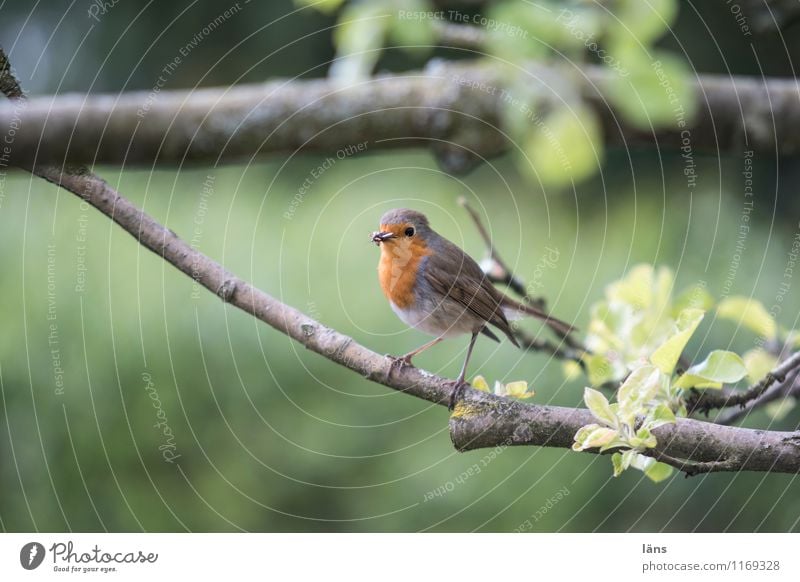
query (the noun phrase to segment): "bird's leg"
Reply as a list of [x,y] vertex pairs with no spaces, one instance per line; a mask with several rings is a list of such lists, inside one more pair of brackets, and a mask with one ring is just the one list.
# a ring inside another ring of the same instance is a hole
[[391,362],[389,369],[386,376],[387,381],[395,368],[402,369],[403,367],[412,365],[411,359],[418,354],[424,351],[442,341],[443,337],[437,337],[437,338],[402,356],[398,357],[387,355]]
[[462,398],[464,390],[468,384],[465,382],[467,366],[473,350],[479,331],[477,332],[473,332],[468,348],[464,363],[458,377],[453,384],[454,386],[449,402],[448,409],[452,411],[458,401]]

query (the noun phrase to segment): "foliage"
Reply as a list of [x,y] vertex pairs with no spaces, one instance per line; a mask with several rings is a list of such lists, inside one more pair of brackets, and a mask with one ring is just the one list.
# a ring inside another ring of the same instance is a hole
[[[427,54],[437,45],[435,22],[456,19],[455,25],[478,28],[487,38],[480,50],[491,65],[502,70],[504,80],[500,98],[502,129],[517,143],[516,156],[519,168],[529,179],[553,186],[566,186],[594,175],[602,161],[604,148],[599,115],[584,104],[581,68],[594,63],[607,71],[604,92],[624,121],[647,131],[660,126],[684,127],[694,114],[695,100],[688,82],[690,71],[683,61],[654,47],[654,43],[668,32],[678,13],[677,0],[638,1],[622,0],[606,3],[545,0],[535,4],[513,0],[504,0],[491,5],[485,15],[468,15],[455,11],[436,11],[428,0],[353,0],[340,9],[334,40],[338,55],[330,69],[330,77],[346,85],[363,81],[372,73],[384,46],[393,44],[407,51]],[[344,0],[296,0],[297,4],[312,5],[327,13],[339,8]],[[542,64],[561,70],[555,75],[543,75]]]
[[674,367],[677,360],[676,347],[689,338],[697,327],[704,312],[714,302],[702,285],[689,288],[676,299],[671,299],[674,280],[672,272],[664,267],[655,270],[651,265],[637,265],[622,279],[606,287],[605,298],[592,306],[585,345],[588,352],[583,358],[590,383],[595,386],[622,380],[637,361],[654,355],[657,363],[665,373]]
[[533,390],[529,389],[527,381],[514,381],[504,384],[495,380],[494,389],[490,391],[489,386],[486,380],[483,376],[479,375],[472,380],[471,385],[477,389],[489,393],[493,393],[498,396],[522,399],[532,398],[535,394]]
[[[586,387],[584,401],[598,422],[583,427],[575,434],[574,450],[598,449],[602,452],[611,449],[621,449],[612,456],[615,477],[631,466],[641,470],[654,481],[665,479],[672,473],[671,468],[642,453],[658,444],[652,430],[687,414],[682,395],[689,389],[720,389],[724,383],[733,384],[767,365],[763,357],[750,356],[751,368],[747,367],[745,360],[735,353],[722,350],[711,351],[704,360],[682,371],[678,367],[683,351],[706,313],[695,305],[707,306],[713,301],[702,287],[685,292],[676,300],[672,299],[673,273],[664,266],[656,271],[651,265],[638,265],[627,276],[607,287],[605,300],[594,305],[586,345],[592,354],[584,356],[589,378],[598,384],[625,379],[617,392],[617,403],[610,404],[599,390]],[[740,305],[747,312],[761,314],[757,306]]]

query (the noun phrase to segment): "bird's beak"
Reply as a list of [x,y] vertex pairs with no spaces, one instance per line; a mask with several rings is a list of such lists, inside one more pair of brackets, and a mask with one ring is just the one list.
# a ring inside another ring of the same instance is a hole
[[377,231],[372,233],[371,237],[371,241],[378,245],[383,242],[396,236],[394,233],[386,231]]

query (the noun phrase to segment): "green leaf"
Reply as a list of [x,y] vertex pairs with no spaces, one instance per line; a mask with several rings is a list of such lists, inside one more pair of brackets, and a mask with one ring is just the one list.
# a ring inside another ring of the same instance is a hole
[[617,438],[618,434],[614,429],[605,427],[599,427],[599,426],[587,433],[583,439],[581,450],[604,447],[610,444]]
[[[400,18],[398,10],[389,29],[389,35],[398,45],[403,46],[405,51],[427,53],[432,49],[436,40],[433,25],[433,18],[423,17],[418,19],[406,18]],[[404,0],[403,7],[405,12],[418,13],[424,13],[429,6],[424,0]]]
[[[531,59],[538,59],[544,56],[547,52],[546,44],[552,44],[552,38],[547,35],[556,29],[552,26],[539,31],[539,26],[542,19],[551,19],[553,11],[540,9],[534,6],[513,2],[504,2],[492,7],[487,16],[493,22],[497,22],[498,26],[489,28],[487,36],[487,52],[498,57],[503,60],[519,63]],[[542,36],[542,31],[547,36]]]
[[637,415],[647,415],[647,405],[653,400],[662,384],[666,381],[666,377],[654,366],[647,364],[633,370],[618,391],[617,398],[619,405],[617,415],[620,421],[631,428],[634,424]]
[[568,360],[563,362],[562,363],[562,369],[565,379],[569,381],[578,379],[582,375],[583,369],[579,363],[573,360]]
[[629,73],[625,78],[613,74],[604,85],[604,92],[621,116],[631,124],[645,131],[651,131],[655,127],[684,127],[691,123],[697,106],[697,99],[689,82],[691,72],[686,63],[669,54],[657,52],[651,58],[647,50],[633,40],[622,38],[616,40],[609,48],[609,53],[616,56],[620,63]]
[[613,476],[616,477],[620,475],[627,467],[623,466],[622,453],[617,452],[612,455]]
[[765,350],[761,348],[755,348],[745,353],[743,357],[744,363],[747,370],[748,379],[751,383],[755,383],[761,380],[777,366],[778,361],[777,357],[769,353]]
[[581,105],[570,107],[561,107],[552,112],[543,120],[529,123],[526,137],[522,141],[522,149],[526,156],[518,160],[523,171],[530,173],[532,178],[540,180],[545,186],[561,187],[583,180],[596,172],[603,157],[603,146],[596,114],[590,108]]
[[715,350],[710,353],[704,361],[689,368],[678,380],[675,385],[684,389],[693,387],[702,388],[721,388],[723,383],[735,383],[742,379],[747,373],[747,369],[743,360],[739,355],[729,351]]
[[574,442],[573,441],[572,449],[576,451],[581,451],[585,449],[584,444],[590,434],[601,426],[593,423],[582,427],[578,430],[573,438]]
[[676,418],[674,413],[667,404],[662,402],[650,411],[644,425],[651,430],[651,431],[666,424],[671,424],[676,422]]
[[521,399],[533,397],[535,395],[533,390],[528,391],[528,383],[525,381],[515,381],[504,384],[497,382],[495,385],[495,392],[498,396],[519,398]]
[[644,470],[645,475],[655,483],[661,482],[671,476],[673,472],[673,467],[661,462],[655,462]]
[[482,375],[478,375],[473,378],[470,384],[474,388],[486,392],[490,392],[488,384],[485,379]]
[[620,301],[633,306],[635,310],[648,309],[653,302],[654,272],[653,266],[648,264],[640,264],[632,268],[624,278],[609,285],[607,293],[608,297],[611,301]]
[[361,81],[369,77],[380,55],[387,29],[393,20],[383,4],[357,3],[346,7],[332,36],[337,50],[337,59],[330,65],[329,76],[340,84],[348,85]]
[[584,400],[588,408],[597,419],[609,426],[617,428],[618,424],[618,420],[605,396],[600,392],[586,386],[584,394]]
[[717,315],[722,318],[731,320],[750,329],[762,337],[770,339],[776,337],[777,331],[777,325],[773,317],[769,314],[764,306],[760,301],[741,296],[734,296],[725,299],[718,304]]
[[668,268],[664,267],[660,267],[657,271],[655,276],[653,290],[653,308],[658,316],[663,316],[669,314],[669,308],[671,300],[672,291],[674,286],[674,276],[672,271]]
[[321,12],[330,14],[336,10],[345,0],[294,0],[296,5],[303,6],[313,6],[313,8]]
[[624,35],[631,36],[635,42],[648,45],[662,36],[671,27],[675,20],[678,12],[677,0],[617,0],[615,14],[617,18],[611,19],[612,25],[609,30],[609,35],[617,37]]
[[587,374],[589,381],[592,385],[599,386],[612,379],[612,365],[608,358],[601,355],[591,354],[586,354],[583,359],[587,369]]
[[668,375],[672,373],[686,345],[704,316],[704,311],[697,309],[690,308],[682,311],[679,315],[676,325],[676,332],[650,356],[650,361],[655,365],[664,373]]
[[652,448],[656,446],[657,442],[656,438],[647,427],[641,427],[636,433],[635,437],[629,441],[630,446],[637,449],[646,448]]
[[704,286],[698,284],[689,287],[682,291],[675,299],[672,312],[675,317],[683,310],[687,308],[693,308],[707,310],[714,306],[714,299]]
[[631,449],[627,449],[621,453],[614,453],[612,456],[612,463],[614,471],[614,477],[619,476],[624,471],[629,468],[636,457],[637,453]]

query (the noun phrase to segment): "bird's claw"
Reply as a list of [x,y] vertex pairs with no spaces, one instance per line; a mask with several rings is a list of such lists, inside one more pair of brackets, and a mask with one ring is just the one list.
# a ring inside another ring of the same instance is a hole
[[448,410],[453,411],[456,405],[462,398],[465,390],[469,385],[469,384],[462,379],[451,381],[447,383],[453,386],[448,405]]
[[407,356],[394,356],[387,354],[384,356],[390,360],[390,364],[386,374],[386,378],[387,382],[390,379],[393,372],[396,369],[402,370],[405,366],[414,366],[411,362],[411,358]]

